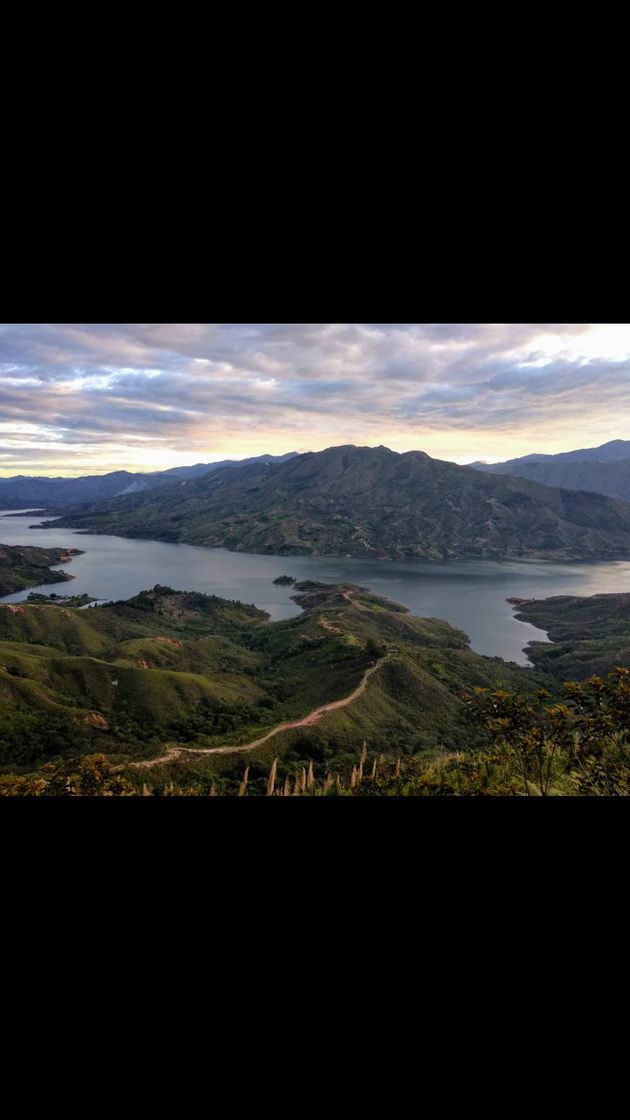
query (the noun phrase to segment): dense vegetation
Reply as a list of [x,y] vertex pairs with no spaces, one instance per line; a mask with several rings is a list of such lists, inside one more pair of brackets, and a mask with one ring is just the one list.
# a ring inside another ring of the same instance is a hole
[[630,668],[630,594],[601,594],[588,597],[560,596],[538,600],[518,601],[516,617],[533,624],[548,633],[549,642],[530,642],[527,648],[529,658],[541,670],[561,679],[582,678],[595,674],[607,675],[616,666]]
[[605,679],[595,676],[582,683],[566,683],[562,702],[555,702],[547,690],[525,696],[504,691],[477,690],[468,700],[471,720],[482,729],[485,739],[483,748],[467,752],[444,752],[429,761],[420,757],[387,765],[369,781],[351,781],[349,793],[372,796],[626,796],[630,794],[630,669],[618,668]]
[[70,581],[74,577],[63,571],[53,571],[50,566],[70,562],[73,556],[82,554],[77,549],[43,548],[28,546],[12,546],[0,545],[0,596],[5,596],[29,587],[47,583]]
[[[532,670],[472,653],[465,635],[445,622],[419,618],[363,587],[307,581],[296,585],[295,599],[304,608],[301,616],[272,624],[257,607],[158,586],[129,600],[84,610],[53,604],[0,605],[0,794],[33,796],[133,795],[476,796],[626,795],[629,791],[630,665],[577,682],[560,681],[569,663],[590,665],[582,645],[619,641],[605,658],[621,657],[630,620],[630,596],[599,596],[583,600],[554,599],[519,606],[524,618],[551,627],[561,656],[553,663],[554,642]],[[352,697],[352,702],[310,718],[321,706]],[[241,748],[261,738],[266,741],[244,752]],[[300,723],[264,737],[286,723]]]
[[297,456],[282,464],[253,464],[237,471],[228,468],[155,490],[74,509],[55,524],[101,532],[276,554],[341,554],[387,558],[444,559],[461,556],[522,556],[561,559],[630,557],[630,506],[599,495],[548,487],[523,479],[493,474],[432,459],[421,451],[397,454],[385,448],[344,446]]
[[564,702],[554,702],[549,692],[542,689],[528,695],[478,688],[466,698],[471,724],[480,730],[480,742],[476,749],[438,752],[406,758],[368,752],[366,741],[343,768],[315,767],[311,758],[306,766],[290,759],[279,769],[277,758],[265,766],[260,760],[247,762],[242,773],[201,774],[194,772],[159,777],[152,785],[135,783],[101,754],[89,755],[77,763],[46,763],[36,774],[0,776],[0,796],[131,796],[137,794],[169,796],[223,795],[404,797],[565,796],[628,796],[630,792],[630,670],[618,668],[605,680],[599,677],[566,685]]
[[28,773],[53,760],[78,760],[93,753],[105,754],[113,766],[157,758],[174,747],[176,757],[165,765],[137,773],[138,780],[185,774],[187,781],[205,782],[208,774],[229,775],[241,770],[243,754],[205,755],[180,752],[249,743],[284,722],[300,720],[320,706],[350,696],[376,662],[383,661],[356,702],[326,714],[319,723],[285,731],[246,756],[263,773],[276,755],[303,764],[343,766],[356,755],[356,743],[368,738],[373,749],[407,754],[475,743],[478,735],[467,723],[463,694],[468,687],[516,687],[530,691],[537,682],[528,670],[471,652],[466,636],[445,622],[415,618],[396,605],[352,585],[327,586],[308,582],[297,586],[297,598],[305,609],[299,617],[271,624],[258,608],[158,586],[127,601],[81,610],[60,606],[29,604],[0,606],[0,771]]

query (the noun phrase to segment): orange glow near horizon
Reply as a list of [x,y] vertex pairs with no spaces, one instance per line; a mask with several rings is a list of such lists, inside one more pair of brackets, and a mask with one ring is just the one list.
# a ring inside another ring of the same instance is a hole
[[384,445],[398,452],[421,450],[434,457],[464,464],[477,460],[498,462],[532,453],[552,454],[630,437],[630,324],[470,324],[302,324],[13,325],[0,323],[0,479],[20,474],[74,477],[115,471],[148,472],[205,462],[319,450],[340,444]]

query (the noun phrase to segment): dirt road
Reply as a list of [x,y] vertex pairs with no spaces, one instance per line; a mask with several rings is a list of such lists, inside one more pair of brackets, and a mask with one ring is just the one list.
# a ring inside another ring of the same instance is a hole
[[306,716],[299,720],[281,723],[256,740],[243,745],[208,748],[171,747],[164,755],[157,758],[128,764],[113,769],[120,770],[129,768],[146,769],[171,761],[183,754],[228,754],[248,751],[263,744],[280,732],[315,725],[329,712],[348,706],[364,693],[369,677],[379,669],[390,656],[386,655],[366,670],[359,684],[350,695],[345,698],[320,706]]

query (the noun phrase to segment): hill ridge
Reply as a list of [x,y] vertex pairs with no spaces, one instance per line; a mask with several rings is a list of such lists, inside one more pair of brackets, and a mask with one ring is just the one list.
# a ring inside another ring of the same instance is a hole
[[433,458],[418,450],[400,454],[389,449],[343,445],[294,456],[283,464],[251,464],[236,471],[226,468],[149,492],[78,507],[64,514],[54,525],[125,536],[165,540],[258,553],[369,556],[381,559],[446,559],[467,556],[495,558],[513,556],[555,559],[624,559],[630,557],[630,505],[598,494],[549,487],[527,479],[491,474]]

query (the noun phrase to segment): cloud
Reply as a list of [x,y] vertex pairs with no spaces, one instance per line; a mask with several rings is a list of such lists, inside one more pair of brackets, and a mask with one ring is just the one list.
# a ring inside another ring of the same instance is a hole
[[366,324],[0,324],[0,474],[28,471],[29,457],[40,472],[46,464],[63,473],[124,467],[148,470],[185,462],[321,447],[350,442],[384,443],[400,450],[419,448],[444,459],[503,458],[536,450],[553,451],[630,435],[630,327],[555,324]]

